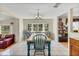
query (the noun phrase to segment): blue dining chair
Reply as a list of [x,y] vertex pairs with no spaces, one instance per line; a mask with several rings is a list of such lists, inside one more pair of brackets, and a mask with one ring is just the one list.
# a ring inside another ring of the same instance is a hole
[[48,38],[44,35],[42,34],[38,34],[33,37],[34,45],[35,52],[34,53],[34,57],[37,51],[38,52],[43,52],[44,56],[45,54],[45,50],[44,52],[45,48],[45,43],[47,39]]

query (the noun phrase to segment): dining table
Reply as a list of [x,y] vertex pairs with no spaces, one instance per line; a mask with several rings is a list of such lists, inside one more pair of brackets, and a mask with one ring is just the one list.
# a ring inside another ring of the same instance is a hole
[[[32,38],[33,38],[34,35],[35,35],[37,34],[33,34],[27,39],[27,56],[28,56],[32,55],[30,53],[31,47],[30,49],[31,45],[32,44],[34,43]],[[47,39],[45,43],[46,45],[47,43],[47,45],[48,49],[47,47],[48,55],[49,56],[51,56],[51,39],[47,37]]]

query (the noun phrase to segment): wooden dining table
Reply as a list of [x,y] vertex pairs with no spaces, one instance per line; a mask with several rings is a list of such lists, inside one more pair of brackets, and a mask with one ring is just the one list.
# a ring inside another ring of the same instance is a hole
[[[32,39],[34,35],[31,35],[27,40],[27,56],[30,56],[30,52],[31,48],[30,49],[31,44],[33,44],[34,43]],[[51,56],[51,46],[50,48],[51,44],[51,39],[50,39],[47,37],[46,43],[48,47],[47,49],[48,53],[48,56]]]

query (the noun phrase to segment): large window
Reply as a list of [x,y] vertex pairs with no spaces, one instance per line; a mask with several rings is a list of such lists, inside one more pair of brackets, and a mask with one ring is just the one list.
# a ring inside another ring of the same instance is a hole
[[49,31],[49,25],[47,24],[28,24],[28,31],[39,32],[45,31]]
[[10,26],[8,25],[1,25],[0,28],[0,33],[4,35],[6,34],[10,34]]

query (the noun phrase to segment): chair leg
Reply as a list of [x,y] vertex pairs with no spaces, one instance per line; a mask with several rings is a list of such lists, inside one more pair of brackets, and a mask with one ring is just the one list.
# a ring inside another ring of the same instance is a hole
[[45,57],[45,51],[43,49],[43,53]]
[[35,57],[36,51],[35,49],[34,55]]

